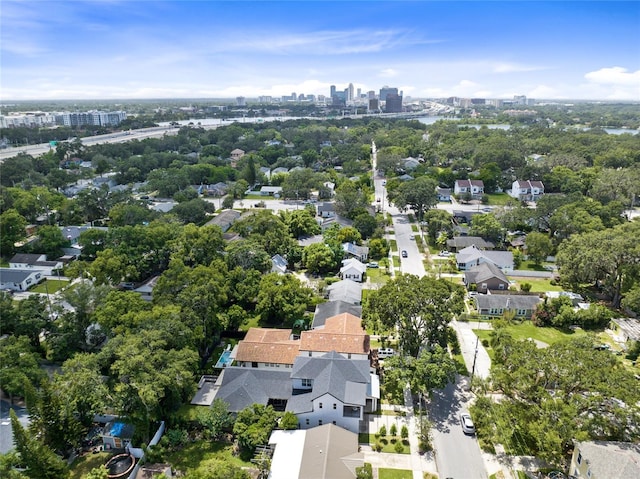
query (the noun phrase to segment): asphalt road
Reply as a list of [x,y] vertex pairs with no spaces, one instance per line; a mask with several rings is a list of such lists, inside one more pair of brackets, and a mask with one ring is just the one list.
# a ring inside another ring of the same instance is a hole
[[429,416],[433,424],[432,434],[434,447],[436,452],[436,461],[439,477],[443,478],[464,479],[487,479],[487,474],[478,443],[475,437],[463,433],[460,423],[459,417],[462,412],[468,412],[467,405],[467,397],[465,391],[467,382],[465,378],[458,377],[456,384],[449,384],[446,388],[434,391],[429,406]]
[[[9,412],[10,407],[8,401],[2,399],[0,402],[0,454],[4,454],[10,451],[14,447],[13,440],[13,435],[10,421]],[[28,414],[25,408],[13,405],[13,407],[20,422],[24,427],[28,427],[29,421]]]

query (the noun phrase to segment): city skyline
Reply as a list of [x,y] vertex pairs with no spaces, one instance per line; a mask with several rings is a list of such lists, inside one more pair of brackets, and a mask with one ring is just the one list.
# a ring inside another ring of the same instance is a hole
[[29,2],[3,0],[0,15],[0,77],[2,100],[29,100],[98,99],[279,97],[293,93],[329,96],[330,86],[378,91],[387,84],[414,98],[473,97],[510,99],[515,95],[551,100],[571,99],[640,101],[640,2],[425,2],[337,2],[219,2],[185,1],[163,2],[114,0]]

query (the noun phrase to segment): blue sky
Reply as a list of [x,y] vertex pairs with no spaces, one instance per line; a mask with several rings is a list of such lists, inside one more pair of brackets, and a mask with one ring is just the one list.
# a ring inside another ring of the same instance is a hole
[[365,92],[386,85],[401,88],[405,95],[422,98],[447,96],[509,98],[519,93],[538,99],[640,100],[640,2],[498,1],[411,1],[314,2],[310,1],[260,2],[84,0],[2,0],[0,7],[0,96],[3,101],[16,99],[213,98],[301,93],[328,95],[330,84],[344,90],[350,82]]

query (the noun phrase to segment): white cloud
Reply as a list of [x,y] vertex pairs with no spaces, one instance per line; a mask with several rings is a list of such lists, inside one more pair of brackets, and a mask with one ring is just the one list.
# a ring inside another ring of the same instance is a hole
[[614,66],[616,67],[604,68],[586,73],[585,78],[590,82],[598,84],[615,85],[625,85],[639,87],[640,89],[640,70],[633,72],[628,71],[626,68]]
[[392,78],[397,76],[398,72],[392,68],[387,68],[382,70],[381,70],[379,74],[379,77],[386,78]]
[[532,65],[528,65],[513,63],[495,63],[492,68],[494,73],[512,73],[527,72],[538,71],[548,69],[545,67],[538,66]]

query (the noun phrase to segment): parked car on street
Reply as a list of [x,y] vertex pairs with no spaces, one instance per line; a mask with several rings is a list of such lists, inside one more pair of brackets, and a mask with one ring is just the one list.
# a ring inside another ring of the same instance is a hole
[[380,359],[384,359],[392,356],[396,354],[395,353],[394,349],[390,348],[382,348],[378,350],[378,358]]
[[475,427],[472,420],[470,415],[467,413],[461,413],[460,416],[460,420],[463,431],[466,434],[471,435],[475,434]]
[[402,258],[407,258],[408,256],[408,254],[406,250],[402,250],[401,254]]

